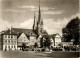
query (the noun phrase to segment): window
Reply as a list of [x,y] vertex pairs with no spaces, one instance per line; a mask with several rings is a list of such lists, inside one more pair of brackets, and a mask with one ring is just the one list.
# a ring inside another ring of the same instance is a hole
[[7,47],[10,49],[10,46]]
[[10,40],[8,40],[8,43],[10,43]]
[[16,43],[16,41],[13,42]]
[[11,35],[11,38],[13,38],[13,35]]
[[5,40],[4,43],[7,43],[7,40]]
[[12,47],[13,49],[13,46]]
[[15,36],[12,37],[15,38]]
[[7,38],[7,35],[5,35],[5,38]]
[[14,47],[15,49],[15,44]]
[[13,38],[17,38],[17,37],[13,35]]
[[8,44],[8,39],[7,42]]
[[8,35],[8,38],[10,38],[10,35]]
[[13,41],[10,42],[13,43]]

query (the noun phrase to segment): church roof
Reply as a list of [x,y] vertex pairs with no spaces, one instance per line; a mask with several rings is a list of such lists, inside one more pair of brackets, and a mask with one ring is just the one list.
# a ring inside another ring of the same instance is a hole
[[32,29],[28,29],[16,28],[11,28],[11,30],[7,30],[2,34],[10,35],[8,34],[14,35],[18,35],[18,37],[21,33],[25,33],[26,35],[33,36],[37,36],[33,31]]
[[27,35],[36,36],[36,35],[33,31],[32,29],[28,29],[16,28],[12,28],[12,30],[18,34],[25,33]]

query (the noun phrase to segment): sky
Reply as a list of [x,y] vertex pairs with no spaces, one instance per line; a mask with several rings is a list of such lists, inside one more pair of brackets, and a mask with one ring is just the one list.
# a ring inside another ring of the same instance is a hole
[[[39,0],[0,0],[0,31],[4,30],[11,27],[18,28],[32,29],[34,18],[34,13],[36,13],[36,17],[38,17],[38,8]],[[40,0],[41,4],[40,2],[41,10],[41,16],[43,20],[44,26],[44,30],[47,30],[48,33],[51,34],[59,33],[61,36],[62,32],[62,28],[64,28],[72,18],[75,18],[76,16],[80,16],[79,11],[79,0]]]

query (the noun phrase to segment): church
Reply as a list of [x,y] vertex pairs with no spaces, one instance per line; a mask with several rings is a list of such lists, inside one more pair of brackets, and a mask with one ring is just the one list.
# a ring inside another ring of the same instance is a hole
[[6,50],[16,50],[21,48],[24,43],[26,47],[34,47],[34,46],[36,42],[39,48],[40,46],[40,38],[44,35],[48,35],[47,31],[45,29],[44,31],[43,24],[43,18],[42,20],[41,16],[40,3],[39,1],[39,7],[38,16],[38,20],[35,15],[34,13],[34,21],[32,29],[28,29],[18,28],[11,28],[5,31],[1,34],[1,50],[5,51]]

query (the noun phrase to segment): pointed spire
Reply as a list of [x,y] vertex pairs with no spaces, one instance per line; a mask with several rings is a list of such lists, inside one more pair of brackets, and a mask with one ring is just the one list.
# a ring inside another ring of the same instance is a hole
[[34,31],[36,28],[36,15],[34,10],[34,18],[33,29]]
[[37,27],[37,33],[38,35],[42,34],[43,28],[43,21],[41,17],[41,13],[40,4],[40,0],[39,1],[39,7],[38,16]]
[[41,15],[40,4],[40,0],[39,1],[39,12],[38,17],[39,21],[38,21],[39,23],[41,19]]
[[44,24],[43,23],[43,19],[41,17],[41,13],[40,4],[40,0],[39,1],[39,8],[38,19],[38,23]]

